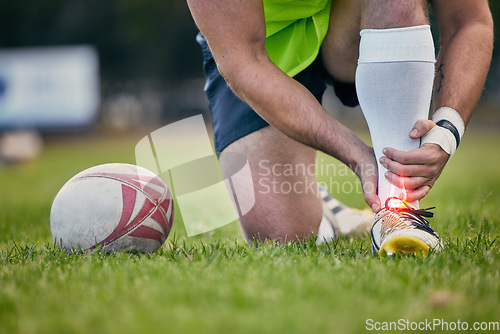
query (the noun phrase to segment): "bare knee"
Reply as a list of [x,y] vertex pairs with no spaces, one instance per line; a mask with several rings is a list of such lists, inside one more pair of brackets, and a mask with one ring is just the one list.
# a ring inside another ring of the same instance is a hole
[[240,218],[240,224],[247,240],[292,240],[298,237],[303,238],[317,232],[322,213],[321,201],[318,194],[315,172],[315,151],[287,137],[274,128],[266,127],[238,140],[226,148],[220,158],[221,173],[227,177],[232,174],[232,164],[226,153],[233,152],[243,153],[247,157],[251,172],[246,178],[239,180],[240,194],[252,192],[256,201],[250,211]]
[[257,240],[262,241],[268,240],[279,241],[288,241],[298,239],[304,239],[316,234],[318,230],[322,215],[321,210],[321,203],[319,199],[315,197],[308,205],[286,203],[286,201],[267,201],[262,198],[258,199],[256,204],[250,212],[239,220],[246,240],[249,241]]
[[428,24],[428,0],[337,0],[332,2],[332,9],[329,29],[322,46],[322,56],[324,64],[330,75],[340,81],[349,82],[354,81],[359,51],[360,29],[381,29],[407,27]]
[[381,29],[405,27],[428,24],[427,0],[369,0],[364,3],[361,16],[361,29],[371,28],[372,29]]
[[[254,239],[259,240],[289,241],[298,238],[306,238],[317,232],[322,214],[322,205],[319,197],[316,179],[314,173],[303,174],[305,163],[299,162],[285,162],[281,160],[262,160],[249,157],[252,173],[251,182],[255,198],[254,206],[247,214],[240,218],[240,224],[246,239],[250,241]],[[314,160],[309,163],[314,167]]]

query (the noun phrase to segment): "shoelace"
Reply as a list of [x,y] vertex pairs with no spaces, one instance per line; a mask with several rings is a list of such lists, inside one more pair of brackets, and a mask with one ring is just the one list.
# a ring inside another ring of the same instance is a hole
[[[429,210],[435,209],[435,207],[431,207],[422,209],[416,209],[411,207],[405,202],[396,197],[391,197],[386,200],[385,205],[386,209],[401,215],[402,218],[407,222],[412,225],[416,228],[428,232],[437,237],[437,235],[433,229],[431,228],[430,224],[424,217],[430,218],[434,216],[434,213]],[[395,199],[403,203],[405,206],[404,208],[398,207],[389,207],[388,202]]]

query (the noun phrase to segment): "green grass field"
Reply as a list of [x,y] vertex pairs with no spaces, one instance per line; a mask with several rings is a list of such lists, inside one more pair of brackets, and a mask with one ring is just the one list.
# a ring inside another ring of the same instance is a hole
[[[0,167],[0,333],[339,333],[378,332],[367,327],[367,323],[408,321],[416,323],[441,319],[449,323],[464,322],[471,328],[475,322],[500,322],[500,172],[499,133],[476,131],[468,132],[459,150],[422,206],[437,206],[432,224],[446,242],[445,250],[426,259],[402,258],[383,262],[371,256],[369,239],[349,240],[343,239],[318,247],[312,242],[250,247],[244,243],[236,222],[204,235],[187,238],[181,221],[177,219],[171,235],[163,247],[156,253],[149,255],[118,254],[107,256],[100,254],[69,255],[54,247],[50,234],[49,217],[51,203],[59,188],[74,174],[93,165],[110,162],[134,162],[134,145],[143,135],[105,139],[50,141],[40,159],[28,164]],[[364,204],[361,194],[338,194],[338,198],[348,204],[361,208]],[[339,182],[354,182],[354,176],[339,176]],[[434,332],[459,332],[437,326]],[[333,163],[322,154],[318,159],[321,163]],[[410,329],[390,332],[418,332]]]

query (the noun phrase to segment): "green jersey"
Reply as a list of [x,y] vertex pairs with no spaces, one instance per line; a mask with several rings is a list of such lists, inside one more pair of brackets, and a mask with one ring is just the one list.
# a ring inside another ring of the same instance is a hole
[[303,70],[312,63],[317,56],[328,29],[329,23],[331,4],[331,0],[263,0],[266,24],[266,49],[271,60],[282,70],[290,76],[294,76]]

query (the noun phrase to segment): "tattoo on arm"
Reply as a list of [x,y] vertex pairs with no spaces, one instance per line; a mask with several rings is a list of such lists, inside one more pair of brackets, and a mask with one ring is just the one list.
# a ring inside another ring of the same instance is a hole
[[439,94],[441,89],[443,85],[444,74],[443,73],[443,68],[445,64],[443,63],[441,63],[436,71],[436,76],[439,76],[439,82],[438,86],[436,90],[436,94]]

